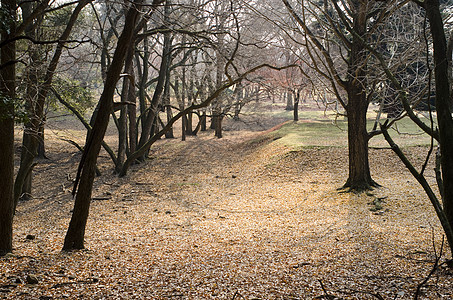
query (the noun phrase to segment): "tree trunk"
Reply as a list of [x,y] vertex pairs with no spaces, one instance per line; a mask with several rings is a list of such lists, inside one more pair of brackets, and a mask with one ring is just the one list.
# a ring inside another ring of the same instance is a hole
[[[139,74],[140,78],[140,82],[138,88],[138,92],[140,115],[139,122],[140,122],[142,132],[144,129],[144,119],[146,115],[147,109],[146,103],[147,99],[146,84],[148,80],[149,74],[149,66],[148,62],[150,58],[150,53],[148,43],[148,39],[146,36],[143,41],[143,56],[142,63],[140,63],[141,59],[139,54],[136,52],[136,66],[140,71],[140,65],[142,66],[142,70]],[[147,27],[145,23],[144,30],[147,30]],[[138,140],[138,129],[137,127],[137,142]]]
[[181,139],[182,141],[186,141],[186,129],[187,119],[185,115],[181,118],[181,123],[182,127],[181,128],[182,132]]
[[222,123],[223,117],[221,113],[218,114],[213,116],[213,121],[215,128],[215,137],[220,138],[224,137],[223,136],[222,129]]
[[254,91],[255,97],[255,102],[257,103],[259,102],[260,88],[259,86],[256,86]]
[[99,101],[99,109],[92,129],[86,143],[80,164],[74,188],[74,193],[78,187],[72,216],[65,238],[63,250],[84,249],[84,238],[86,225],[88,216],[97,159],[103,138],[105,134],[109,121],[109,117],[113,107],[113,98],[115,90],[125,59],[129,46],[132,42],[132,38],[139,14],[139,10],[137,6],[141,4],[143,0],[136,0],[128,10],[123,31],[118,40],[112,63],[106,75],[106,79],[103,92]]
[[[153,132],[153,129],[156,129],[157,120],[158,116],[158,107],[162,101],[162,97],[164,90],[167,71],[168,65],[168,61],[167,57],[170,55],[170,51],[171,43],[169,34],[164,34],[164,44],[162,52],[162,58],[159,73],[158,79],[151,103],[147,113],[145,119],[141,118],[143,123],[141,136],[137,148],[141,148],[149,139]],[[146,154],[139,159],[143,160],[146,158]]]
[[347,111],[348,123],[348,139],[349,161],[349,177],[344,187],[348,187],[352,190],[359,191],[367,190],[375,185],[371,177],[370,172],[368,154],[368,143],[369,139],[366,124],[366,111],[367,113],[366,97],[363,91],[361,93],[361,86],[357,87],[352,87],[348,92],[348,107]]
[[200,131],[206,131],[207,129],[207,119],[206,112],[204,109],[201,116],[200,125]]
[[[367,53],[362,46],[359,38],[354,35],[351,47],[351,51],[348,66],[348,72],[349,76],[347,86],[348,103],[346,109],[348,120],[348,137],[349,159],[349,177],[344,187],[349,187],[351,190],[358,191],[368,190],[377,185],[371,178],[368,155],[368,146],[369,136],[367,130],[366,116],[368,107],[368,101],[366,93],[366,85],[367,69],[366,67]],[[357,1],[355,3],[354,30],[362,39],[366,40],[366,34],[367,2]]]
[[127,147],[128,143],[128,138],[127,134],[128,130],[128,119],[127,119],[129,108],[127,104],[129,98],[130,86],[133,85],[133,55],[134,49],[132,43],[128,49],[128,53],[125,60],[124,73],[128,75],[123,78],[123,84],[121,94],[121,100],[122,104],[120,108],[120,116],[118,120],[118,144],[117,163],[115,167],[115,172],[120,172],[123,164],[126,158]]
[[[14,108],[13,101],[15,101],[15,70],[16,48],[15,42],[13,41],[0,48],[0,63],[2,67],[0,70],[0,97],[5,101],[0,101],[0,175],[1,173],[0,187],[0,257],[12,251],[13,221],[14,200],[13,195],[14,159]],[[9,30],[1,32],[1,42],[6,41],[15,36],[16,4],[16,0],[1,0],[1,8],[10,15]]]
[[[44,156],[44,142],[40,139],[44,137],[44,120],[42,121],[38,132],[33,132],[33,122],[25,122],[22,142],[20,162],[21,160],[21,169],[19,173],[24,172],[22,175],[18,177],[21,183],[23,179],[23,183],[20,191],[15,191],[15,193],[19,193],[19,199],[28,200],[31,198],[32,188],[32,165],[35,156]],[[32,120],[35,116],[34,108],[36,100],[38,97],[39,91],[38,84],[40,76],[43,76],[39,70],[43,67],[44,61],[37,45],[31,44],[28,49],[30,53],[29,66],[26,70],[26,89],[24,97],[25,103],[25,109]],[[30,17],[36,5],[32,3],[25,3],[22,7],[22,17],[24,20]],[[36,38],[36,31],[34,26],[28,26],[25,30],[25,34],[33,38]],[[37,148],[36,153],[32,153],[34,147],[34,143],[33,139],[37,139]],[[25,176],[25,178],[20,178],[21,176]]]
[[[37,157],[41,159],[47,159],[45,145],[45,126],[41,125],[38,132],[38,138],[39,136],[38,142]],[[45,123],[46,121],[46,117],[44,116],[43,122]]]
[[[201,114],[201,116],[199,122],[200,126],[200,131],[206,131],[207,129],[207,121],[206,112],[206,108],[203,108]],[[201,100],[204,101],[205,97],[205,90],[204,86],[200,86],[199,89],[199,95]]]
[[293,97],[291,96],[293,96],[292,92],[288,91],[286,93],[286,105],[285,110],[290,111],[294,109],[293,102]]
[[[167,58],[167,65],[165,83],[163,98],[163,102],[165,106],[166,111],[167,123],[172,119],[173,115],[172,108],[171,108],[170,87],[170,80],[171,80],[170,76],[171,74],[169,66],[171,65],[172,61],[172,57],[171,55],[167,55],[166,60]],[[169,131],[165,133],[165,137],[168,138],[174,138],[174,135],[173,126]],[[170,45],[170,49],[171,49],[171,45],[172,43],[173,42],[169,41]],[[169,3],[167,6],[168,7]]]
[[[172,108],[168,105],[166,108],[166,110],[167,124],[173,117]],[[165,135],[166,138],[174,138],[173,126]]]
[[[347,76],[347,80],[342,80],[339,76],[335,75],[332,79],[343,87],[346,91],[348,96],[348,100],[347,104],[343,104],[346,110],[348,117],[348,136],[349,158],[349,177],[344,187],[348,187],[352,190],[360,191],[369,189],[377,185],[371,178],[368,157],[368,145],[369,137],[366,127],[366,115],[368,106],[367,91],[367,52],[363,44],[363,41],[367,42],[367,23],[369,3],[371,3],[367,0],[353,0],[348,1],[350,13],[353,19],[352,29],[354,32],[352,39],[346,46],[350,47],[349,52]],[[281,0],[285,5],[298,24],[302,27],[304,32],[314,45],[322,54],[331,72],[336,74],[335,64],[330,55],[329,50],[325,48],[321,42],[300,17],[295,12],[287,0]],[[337,2],[332,2],[335,6]]]
[[238,83],[235,90],[236,101],[234,114],[233,119],[235,120],[239,120],[239,115],[241,110],[243,106],[243,88],[242,83]]
[[[433,39],[435,70],[436,106],[437,116],[439,131],[439,141],[441,153],[441,165],[443,184],[442,196],[444,211],[451,227],[453,228],[453,122],[451,113],[451,92],[449,82],[447,50],[447,44],[438,0],[426,0],[424,4],[426,12],[430,25],[430,29]],[[449,247],[453,250],[453,244]]]
[[[193,76],[194,76],[193,72],[191,72],[191,76],[189,84],[189,87],[187,95],[188,101],[187,105],[190,106],[193,104],[194,98],[193,100],[194,88],[194,83]],[[193,113],[191,112],[186,115],[186,120],[187,120],[186,124],[186,128],[185,128],[187,136],[188,135],[193,135]]]
[[[226,23],[226,10],[227,12],[226,2],[220,1],[216,9],[218,9],[219,17],[216,25],[218,26],[220,34],[217,35],[216,64],[216,69],[215,88],[217,89],[221,87],[225,70],[226,59],[225,56],[225,38],[224,27]],[[223,92],[218,96],[213,103],[212,107],[213,107],[212,111],[211,128],[215,130],[215,137],[222,138],[222,118],[223,120],[222,108],[224,104],[225,98],[225,93]]]
[[299,103],[300,99],[300,93],[299,89],[296,93],[294,100],[293,116],[293,120],[296,121],[300,120],[299,119],[298,112]]
[[129,126],[129,152],[132,153],[136,151],[137,145],[137,116],[136,97],[135,88],[134,84],[130,84],[129,87],[128,99],[129,103],[131,103],[129,110],[128,108]]

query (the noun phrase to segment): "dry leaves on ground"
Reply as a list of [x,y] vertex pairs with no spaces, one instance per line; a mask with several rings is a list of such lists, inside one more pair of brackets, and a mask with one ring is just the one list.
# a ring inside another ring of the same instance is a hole
[[[0,297],[11,299],[309,299],[324,295],[320,281],[328,293],[347,299],[377,299],[371,295],[379,293],[384,299],[408,299],[413,297],[416,287],[431,270],[435,256],[433,244],[439,249],[442,233],[434,213],[422,191],[390,150],[370,150],[373,178],[383,186],[369,194],[338,193],[338,189],[347,177],[347,149],[343,147],[304,148],[295,152],[277,141],[263,141],[256,133],[227,133],[225,139],[217,140],[206,134],[189,138],[187,142],[163,141],[153,149],[152,158],[144,164],[134,166],[126,179],[108,175],[111,167],[105,155],[100,159],[104,176],[97,178],[86,236],[87,250],[68,253],[60,251],[73,203],[68,189],[80,155],[55,140],[48,145],[51,159],[37,166],[36,198],[20,204],[15,220],[14,255],[0,259]],[[450,269],[441,268],[422,290],[422,299],[453,299],[453,277]],[[423,158],[426,148],[407,148],[413,157]],[[28,283],[27,275],[34,276],[38,283]]]

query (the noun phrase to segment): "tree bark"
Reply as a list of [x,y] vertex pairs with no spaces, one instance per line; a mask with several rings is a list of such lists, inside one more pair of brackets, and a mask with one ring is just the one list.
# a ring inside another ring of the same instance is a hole
[[346,87],[348,98],[346,109],[348,120],[349,175],[349,176],[344,186],[356,191],[368,190],[377,185],[371,178],[368,153],[369,153],[368,144],[369,139],[366,116],[369,104],[366,92],[367,80],[367,52],[362,45],[362,41],[366,40],[367,20],[367,1],[353,1],[354,9],[354,18],[353,29],[356,34],[352,39],[349,62],[348,63],[348,81]]
[[287,91],[286,94],[287,95],[286,98],[286,105],[285,110],[290,111],[294,109],[293,102],[293,95],[291,91]]
[[[162,52],[162,57],[157,84],[152,98],[151,103],[145,118],[143,121],[142,131],[139,142],[137,148],[141,148],[150,138],[153,133],[153,131],[156,127],[157,122],[158,107],[162,100],[162,95],[164,91],[166,77],[168,65],[168,60],[167,58],[170,53],[170,37],[167,33],[164,37],[164,46]],[[145,158],[146,154],[138,159],[142,160],[146,159]]]
[[243,88],[242,83],[238,83],[235,90],[236,101],[235,105],[235,109],[233,118],[234,120],[238,120],[240,119],[239,115],[243,106],[244,106],[243,97]]
[[220,113],[212,117],[214,117],[215,135],[215,137],[220,138],[222,138],[223,137],[222,128],[223,115]]
[[[189,87],[187,95],[188,101],[188,106],[190,106],[193,104],[194,100],[193,98],[194,94],[194,82],[193,77],[195,76],[194,72],[191,72],[191,77],[189,83]],[[193,135],[193,113],[191,112],[186,115],[186,121],[187,119],[185,131],[187,135]]]
[[[164,90],[163,97],[163,102],[165,106],[167,120],[167,124],[172,119],[173,115],[172,108],[171,109],[170,88],[170,77],[171,73],[170,66],[172,62],[172,55],[170,55],[172,47],[172,41],[169,36],[169,52],[167,56],[165,58],[167,61],[167,66],[166,70]],[[174,138],[174,134],[173,127],[170,128],[170,129],[165,135],[166,138]],[[170,10],[168,9],[170,4],[168,0],[166,6],[166,11]],[[168,17],[168,12],[167,12],[165,17]],[[170,33],[165,33],[165,35],[170,35]]]
[[294,122],[295,121],[298,121],[299,119],[298,111],[300,98],[300,90],[297,90],[294,99],[293,117]]
[[127,130],[128,125],[127,118],[129,110],[127,103],[129,99],[130,87],[134,85],[133,74],[133,57],[134,47],[132,43],[129,47],[127,55],[125,60],[124,73],[128,75],[123,78],[123,85],[121,95],[121,100],[122,104],[120,110],[120,116],[118,120],[118,144],[117,163],[115,167],[115,172],[119,172],[121,169],[126,157],[128,142]]
[[349,162],[349,176],[344,186],[356,191],[361,191],[370,189],[375,184],[371,178],[368,155],[368,143],[369,139],[366,124],[366,114],[368,105],[366,101],[366,96],[360,85],[359,87],[352,85],[348,91],[348,104],[347,108],[348,126],[348,140]]
[[131,103],[129,110],[128,108],[129,126],[129,149],[130,153],[132,153],[136,151],[137,143],[137,117],[136,96],[135,88],[134,84],[129,84],[128,102]]
[[442,196],[444,211],[448,219],[450,225],[453,229],[453,122],[451,108],[451,93],[449,81],[447,50],[447,43],[438,0],[425,0],[424,5],[429,22],[433,41],[434,56],[435,70],[436,106],[439,134],[439,141],[441,153],[441,165],[443,184]]
[[[16,78],[15,70],[16,48],[15,42],[13,41],[0,48],[0,62],[2,67],[0,69],[0,100],[0,118],[0,172],[1,176],[0,185],[0,257],[12,251],[13,223],[14,200],[13,195],[14,159],[14,108],[13,101],[15,101],[15,76]],[[16,5],[16,0],[1,0],[1,7],[10,14],[9,30],[1,32],[1,42],[7,41],[15,35]]]
[[132,42],[132,38],[139,14],[139,10],[137,6],[141,4],[143,0],[136,0],[131,5],[126,15],[124,28],[122,33],[118,40],[116,49],[111,64],[107,73],[103,92],[99,101],[99,109],[92,129],[87,140],[79,167],[73,193],[77,190],[73,213],[64,241],[63,250],[84,249],[84,242],[85,230],[88,217],[97,158],[101,147],[101,143],[104,137],[109,121],[109,117],[113,107],[113,98],[115,90],[126,56],[129,46]]

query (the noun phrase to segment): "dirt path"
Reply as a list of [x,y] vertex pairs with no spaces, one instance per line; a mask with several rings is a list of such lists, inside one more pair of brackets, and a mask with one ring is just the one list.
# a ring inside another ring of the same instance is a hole
[[[440,232],[433,212],[417,185],[388,150],[371,150],[371,159],[374,178],[384,186],[370,195],[341,194],[336,190],[346,178],[347,152],[345,148],[309,148],[294,152],[275,140],[264,139],[264,134],[249,132],[238,135],[228,131],[224,139],[218,140],[207,134],[191,137],[186,141],[163,141],[153,149],[152,159],[141,165],[134,166],[125,179],[106,174],[97,181],[91,211],[86,236],[88,250],[71,253],[60,252],[73,203],[69,194],[70,182],[65,179],[77,165],[78,154],[67,154],[39,166],[40,174],[52,172],[53,178],[37,179],[38,197],[21,205],[15,220],[15,256],[0,260],[0,296],[10,299],[62,299],[234,299],[310,299],[323,294],[319,281],[323,282],[329,291],[342,290],[341,296],[350,299],[373,299],[368,293],[379,293],[386,299],[409,299],[416,286],[430,270],[433,256],[431,236],[434,232],[436,244],[440,244]],[[426,299],[452,299],[453,277],[444,270],[435,284],[423,291]],[[370,202],[379,197],[386,199],[382,210],[374,212]],[[32,285],[24,283],[27,274],[37,274],[40,283]],[[51,150],[58,154],[65,146],[55,144]],[[104,174],[108,169],[108,159],[102,158]],[[413,155],[421,157],[422,149],[412,149]],[[34,240],[26,240],[26,234],[36,235]]]

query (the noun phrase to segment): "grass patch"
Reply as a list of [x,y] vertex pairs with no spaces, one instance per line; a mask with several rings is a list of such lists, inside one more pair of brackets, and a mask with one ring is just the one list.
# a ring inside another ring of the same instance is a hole
[[347,132],[343,129],[346,125],[345,121],[340,121],[335,124],[329,120],[318,121],[318,120],[310,122],[305,121],[293,122],[289,122],[281,127],[274,134],[281,137],[278,141],[289,147],[314,147],[337,146],[347,146]]
[[[347,147],[347,119],[342,117],[336,118],[332,115],[327,115],[322,111],[306,111],[300,113],[300,121],[296,122],[290,121],[272,131],[261,136],[253,143],[260,143],[269,141],[282,143],[286,146],[293,148],[318,147]],[[430,137],[419,129],[408,117],[395,123],[390,132],[397,144],[403,147],[422,146],[426,146],[430,144]],[[371,139],[369,145],[372,147],[388,147],[387,143],[382,135],[377,135]],[[370,112],[367,126],[370,131],[373,128],[375,120]],[[287,112],[276,112],[280,115]]]

